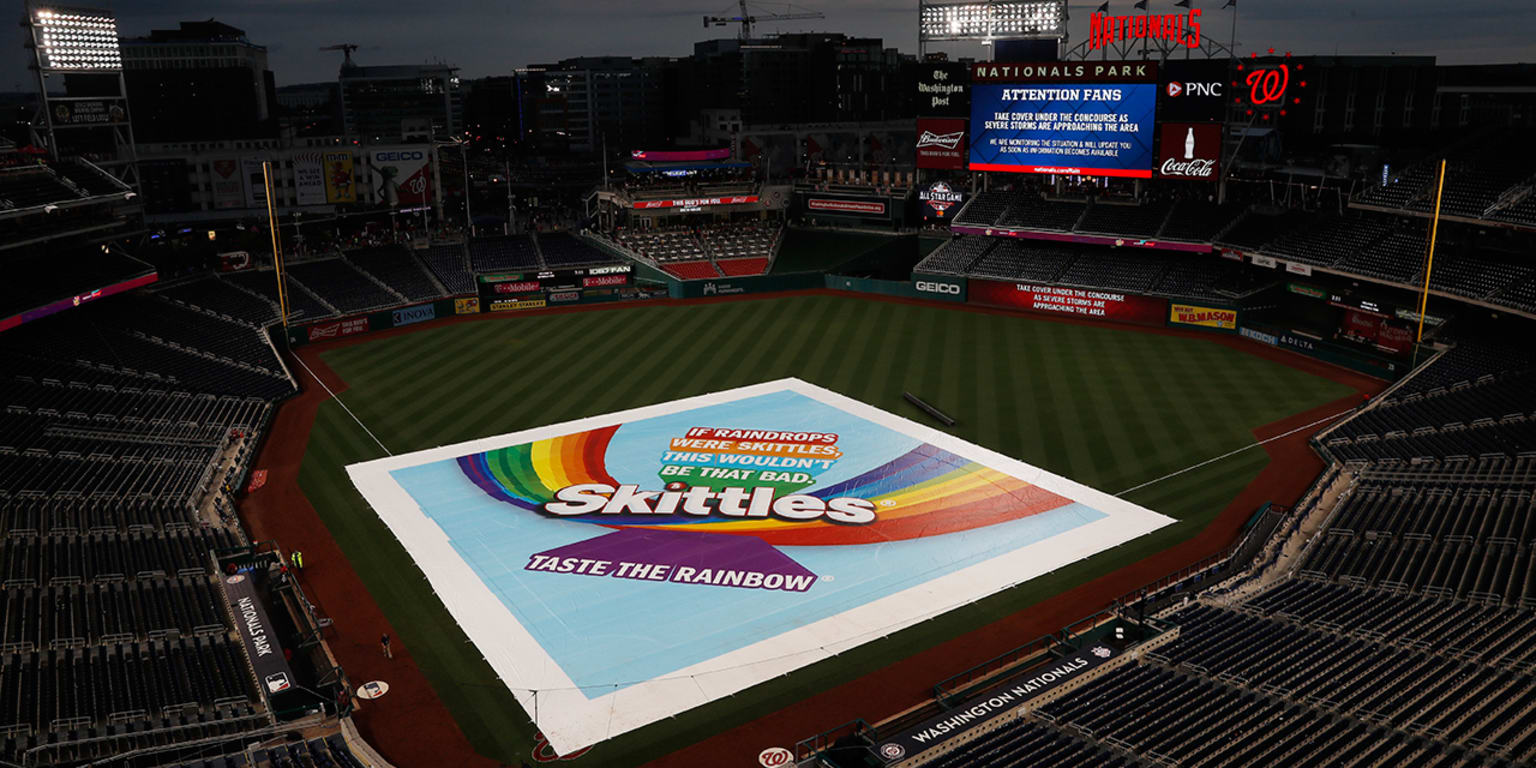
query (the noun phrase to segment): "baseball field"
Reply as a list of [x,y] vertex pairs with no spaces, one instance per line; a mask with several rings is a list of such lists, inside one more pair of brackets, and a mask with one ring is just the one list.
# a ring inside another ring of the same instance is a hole
[[[816,292],[748,299],[653,303],[449,322],[303,349],[298,357],[305,396],[284,406],[258,466],[273,470],[273,487],[252,495],[246,511],[255,535],[306,551],[308,591],[321,610],[337,619],[331,645],[356,684],[376,677],[391,682],[392,693],[358,713],[363,733],[402,765],[453,764],[497,765],[552,761],[520,706],[446,612],[409,556],[350,483],[344,467],[357,462],[793,376],[915,421],[927,418],[901,398],[909,390],[958,419],[952,434],[1166,515],[1178,523],[958,610],[725,699],[604,742],[563,765],[702,765],[699,743],[710,739],[712,758],[775,747],[859,716],[873,721],[915,704],[936,680],[988,658],[1010,640],[1003,620],[1194,538],[1247,491],[1263,494],[1255,479],[1288,468],[1269,466],[1275,452],[1255,445],[1266,425],[1345,410],[1370,384],[1286,361],[1282,355],[1230,337],[1112,327],[913,302]],[[921,654],[922,670],[870,694],[858,710],[806,711],[835,700],[819,693],[848,687]],[[722,742],[718,735],[771,716],[779,722],[750,731],[758,741]],[[383,660],[377,646],[380,627],[396,636],[395,660]],[[988,638],[971,646],[954,639],[970,632]],[[1083,616],[1103,607],[1084,603],[1074,616]],[[665,757],[693,744],[691,758]]]

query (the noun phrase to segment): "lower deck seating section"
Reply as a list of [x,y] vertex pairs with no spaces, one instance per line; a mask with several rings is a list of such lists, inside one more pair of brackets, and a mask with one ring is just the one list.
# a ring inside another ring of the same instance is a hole
[[921,764],[921,768],[1074,768],[1080,766],[1094,766],[1100,768],[1128,768],[1141,764],[1130,757],[1115,754],[1109,749],[1074,737],[1040,722],[1026,720],[1004,726],[942,757]]
[[514,235],[470,239],[468,246],[471,270],[476,273],[538,269],[541,265],[538,249],[530,235]]
[[756,275],[765,273],[769,266],[769,258],[738,258],[736,259],[720,259],[715,262],[720,271],[727,277]]
[[702,228],[698,235],[706,252],[718,263],[728,260],[761,260],[765,265],[772,255],[782,232],[782,228],[754,222],[750,223],[718,225]]
[[1072,249],[1028,241],[1003,240],[979,257],[970,267],[969,273],[980,276],[1048,283],[1058,280],[1064,271],[1077,260],[1078,253]]
[[356,267],[364,271],[410,301],[423,301],[433,299],[442,295],[420,263],[409,249],[398,245],[388,245],[349,252],[345,258]]
[[611,262],[613,259],[589,245],[583,240],[567,232],[551,232],[538,235],[538,243],[545,263],[552,268],[571,267]]
[[[284,283],[291,321],[308,321],[335,315],[337,310],[328,306],[290,276]],[[217,279],[225,280],[243,290],[264,298],[275,307],[279,306],[278,284],[275,270],[245,270],[224,275]]]
[[172,302],[213,314],[227,316],[259,328],[272,324],[278,320],[277,306],[263,297],[244,291],[217,277],[208,276],[157,289],[155,294]]
[[271,722],[215,573],[212,553],[250,544],[230,515],[226,492],[243,477],[276,401],[295,389],[260,327],[276,318],[270,302],[228,277],[203,277],[164,289],[114,296],[0,333],[0,351],[9,363],[0,373],[0,760],[7,764],[80,765],[134,750],[202,739],[240,743],[244,735]]
[[987,237],[965,236],[956,236],[936,249],[915,266],[913,271],[919,273],[938,273],[962,275],[967,273],[975,262],[991,249],[1004,241]]
[[[142,380],[143,386],[274,399],[292,393],[294,386],[257,330],[203,315],[151,297],[141,297],[139,301],[174,313],[187,324],[183,327],[172,326],[164,317],[145,317],[141,329],[135,314],[106,302],[66,312],[0,334],[0,353],[11,355],[17,369],[30,366],[32,361],[54,361],[74,368],[86,367],[120,373]],[[226,333],[230,335],[229,348],[214,340]],[[240,359],[219,354],[235,349]]]
[[691,230],[687,229],[670,230],[622,231],[617,234],[618,243],[644,258],[658,263],[701,260],[707,258],[703,247],[695,238]]
[[712,262],[706,260],[665,263],[658,264],[664,271],[673,276],[683,280],[716,278],[722,276]]
[[243,752],[185,761],[168,768],[364,768],[364,764],[352,752],[339,734],[333,734],[328,736],[299,739],[291,739],[288,743],[275,745],[265,743],[247,753]]
[[[1013,748],[1022,738],[1078,751],[1070,765],[1124,764],[1189,768],[1252,766],[1342,768],[1502,768],[1532,764],[1536,751],[1536,454],[1410,463],[1395,461],[1340,467],[1326,475],[1323,508],[1302,506],[1266,547],[1272,556],[1238,559],[1256,568],[1215,584],[1185,583],[1168,588],[1185,595],[1156,618],[1177,631],[1157,647],[1111,661],[1103,674],[925,766],[1057,765]],[[1487,401],[1531,409],[1536,390],[1515,386],[1511,377],[1492,377],[1469,390],[1428,389],[1442,399],[1460,392],[1482,392],[1457,407]],[[1511,358],[1476,344],[1449,361],[1451,379],[1465,381],[1508,366]],[[1460,414],[1427,405],[1437,398],[1413,394],[1393,406],[1428,422]],[[1323,521],[1314,533],[1303,520]]]
[[456,295],[476,293],[475,277],[468,266],[466,251],[461,243],[433,245],[421,253],[421,259],[430,270],[451,294]]
[[1531,559],[1536,540],[1536,503],[1530,486],[1463,479],[1450,472],[1441,479],[1422,479],[1425,474],[1382,468],[1378,478],[1368,473],[1351,495],[1339,503],[1331,526],[1313,544],[1301,569],[1319,578],[1421,594],[1504,604],[1536,606],[1536,573]]
[[1139,252],[1104,251],[1091,258],[1081,258],[1074,261],[1058,278],[1059,282],[1069,285],[1109,289],[1134,293],[1148,293],[1166,267],[1166,262],[1156,255]]
[[339,257],[314,261],[292,263],[287,266],[288,275],[302,284],[317,296],[343,313],[357,313],[402,303],[401,298],[367,277],[348,261]]

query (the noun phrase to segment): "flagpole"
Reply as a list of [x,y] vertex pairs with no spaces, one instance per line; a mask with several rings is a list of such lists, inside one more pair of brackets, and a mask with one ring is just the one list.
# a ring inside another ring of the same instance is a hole
[[1229,0],[1228,5],[1232,8],[1231,33],[1229,40],[1229,55],[1233,58],[1237,58],[1235,43],[1235,34],[1237,19],[1237,5],[1236,0]]

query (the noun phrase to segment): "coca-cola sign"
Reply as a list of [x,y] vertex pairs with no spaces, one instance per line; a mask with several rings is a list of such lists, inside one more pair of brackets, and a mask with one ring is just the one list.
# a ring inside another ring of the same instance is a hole
[[1199,123],[1166,123],[1161,126],[1161,138],[1159,144],[1159,173],[1160,177],[1187,179],[1213,182],[1219,180],[1219,164],[1222,151],[1222,128],[1221,124]]

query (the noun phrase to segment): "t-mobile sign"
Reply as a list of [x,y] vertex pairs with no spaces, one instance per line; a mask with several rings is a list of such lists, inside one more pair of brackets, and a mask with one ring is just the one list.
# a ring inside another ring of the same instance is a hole
[[1216,182],[1219,178],[1219,165],[1222,148],[1222,125],[1205,123],[1166,123],[1161,125],[1161,138],[1159,143],[1158,172],[1159,177],[1189,179]]

